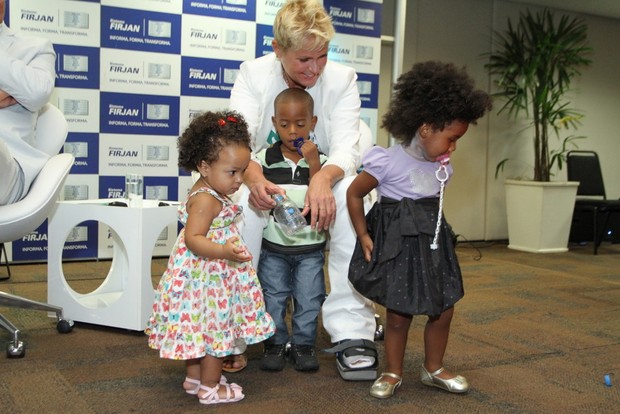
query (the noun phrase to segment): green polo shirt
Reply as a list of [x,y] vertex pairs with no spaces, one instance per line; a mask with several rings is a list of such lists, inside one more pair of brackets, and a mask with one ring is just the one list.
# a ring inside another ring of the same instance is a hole
[[[303,206],[305,197],[309,182],[309,166],[303,158],[296,164],[284,157],[281,151],[281,142],[279,141],[268,148],[259,152],[256,156],[262,166],[264,176],[268,180],[284,188],[289,199],[299,206]],[[267,225],[263,231],[263,247],[279,253],[296,254],[301,254],[323,249],[326,243],[326,232],[312,230],[309,225],[291,236],[286,235],[279,224],[275,220],[271,213]],[[327,156],[319,153],[321,165],[327,160]]]

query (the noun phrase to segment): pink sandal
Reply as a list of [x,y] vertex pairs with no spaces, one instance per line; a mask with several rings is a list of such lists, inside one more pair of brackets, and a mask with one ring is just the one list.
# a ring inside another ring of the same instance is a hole
[[[211,404],[226,403],[237,402],[243,399],[244,395],[242,392],[242,387],[235,383],[230,384],[226,383],[224,384],[218,384],[212,388],[204,385],[200,385],[200,389],[208,392],[204,395],[199,397],[199,402],[202,404]],[[219,395],[218,391],[222,387],[226,387],[226,396],[223,400]]]
[[[191,395],[195,395],[199,392],[200,386],[200,380],[191,378],[190,377],[186,377],[184,381],[190,384],[194,385],[194,388],[187,388],[183,387],[186,393]],[[227,379],[223,374],[220,379],[220,384],[223,384],[227,383]]]

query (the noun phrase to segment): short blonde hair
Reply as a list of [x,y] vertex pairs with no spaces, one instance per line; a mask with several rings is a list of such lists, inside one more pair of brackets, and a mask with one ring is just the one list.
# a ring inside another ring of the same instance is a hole
[[297,50],[309,45],[304,43],[311,39],[310,50],[317,50],[327,46],[331,40],[335,32],[330,16],[321,4],[316,0],[289,0],[278,12],[275,19],[273,29],[274,39],[282,49],[286,50],[290,49]]

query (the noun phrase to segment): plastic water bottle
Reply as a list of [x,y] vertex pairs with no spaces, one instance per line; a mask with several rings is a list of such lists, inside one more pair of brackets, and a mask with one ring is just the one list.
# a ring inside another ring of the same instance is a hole
[[276,205],[272,211],[276,221],[282,226],[284,232],[289,236],[291,236],[298,231],[307,225],[306,219],[302,216],[301,212],[294,202],[287,198],[287,197],[280,194],[274,194],[272,197],[276,203]]

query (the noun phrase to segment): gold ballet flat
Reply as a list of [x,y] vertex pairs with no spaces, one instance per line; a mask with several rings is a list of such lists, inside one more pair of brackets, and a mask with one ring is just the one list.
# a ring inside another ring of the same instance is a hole
[[[376,398],[384,399],[392,397],[395,391],[402,383],[402,377],[396,374],[390,372],[386,372],[381,374],[379,378],[374,382],[370,389],[370,395]],[[394,384],[392,384],[384,380],[383,381],[383,377],[390,377],[399,381]]]
[[444,371],[443,367],[434,372],[429,373],[423,365],[422,367],[421,376],[421,380],[424,385],[440,388],[451,393],[464,393],[468,391],[469,387],[468,383],[465,377],[458,375],[449,379],[444,379],[437,377]]

